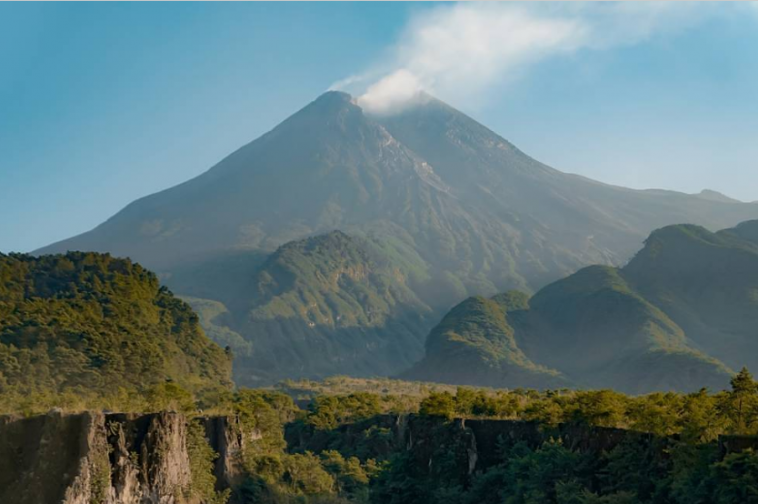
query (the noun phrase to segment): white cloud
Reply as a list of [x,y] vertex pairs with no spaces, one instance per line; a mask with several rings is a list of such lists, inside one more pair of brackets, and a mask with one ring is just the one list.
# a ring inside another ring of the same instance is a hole
[[359,105],[363,108],[372,112],[380,114],[392,113],[401,108],[420,94],[424,87],[416,75],[404,67],[389,74],[370,86],[358,100]]
[[388,61],[372,65],[367,71],[334,84],[333,89],[359,89],[358,103],[368,111],[376,113],[392,113],[423,90],[459,104],[472,96],[480,96],[522,74],[530,65],[552,56],[570,54],[583,49],[599,50],[640,43],[660,33],[670,33],[691,27],[710,14],[716,7],[676,2],[567,3],[551,4],[538,2],[533,4],[491,3],[464,3],[430,9],[411,19]]

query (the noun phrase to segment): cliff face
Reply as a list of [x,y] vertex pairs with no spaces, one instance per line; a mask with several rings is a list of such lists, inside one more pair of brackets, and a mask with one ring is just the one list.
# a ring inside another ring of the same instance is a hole
[[[355,453],[359,452],[368,458],[387,458],[391,453],[407,452],[413,460],[412,467],[433,476],[443,469],[447,478],[454,474],[461,485],[468,486],[474,474],[484,472],[502,462],[502,449],[520,443],[534,450],[553,439],[572,451],[599,455],[604,452],[609,452],[622,443],[634,443],[648,448],[657,453],[664,453],[676,441],[676,437],[658,437],[652,434],[616,428],[563,423],[549,428],[536,422],[495,419],[454,419],[449,421],[443,418],[414,415],[380,415],[355,423],[342,425],[333,430],[320,430],[310,427],[304,429],[292,424],[286,429],[286,438],[290,451],[319,453],[326,450]],[[718,443],[721,456],[747,449],[758,449],[758,438],[754,436],[720,436]],[[376,438],[366,434],[374,431],[386,431],[387,435]]]
[[413,458],[415,467],[431,476],[444,473],[446,478],[454,475],[463,487],[470,485],[473,474],[484,472],[502,462],[502,449],[520,442],[533,450],[552,439],[573,451],[596,454],[610,451],[621,443],[634,442],[647,446],[657,452],[665,449],[673,438],[659,438],[650,434],[613,428],[563,424],[548,428],[537,423],[512,420],[458,419],[448,421],[438,418],[411,416],[404,434],[405,447]]
[[[200,504],[204,499],[195,492],[194,482],[200,475],[192,473],[191,449],[188,445],[188,421],[183,415],[166,412],[142,415],[86,413],[71,415],[52,414],[24,419],[9,417],[0,418],[0,502],[7,504],[35,504],[46,503],[79,504]],[[239,473],[237,459],[241,451],[243,441],[234,421],[223,417],[200,419],[210,446],[218,454],[213,469],[217,490],[224,490],[237,480]]]
[[[235,418],[214,417],[189,420],[180,414],[164,412],[140,415],[88,413],[65,415],[56,413],[30,418],[0,417],[0,504],[206,504],[224,501],[215,493],[238,489],[248,475],[242,468],[241,457],[245,445],[259,439],[260,431],[243,431]],[[451,420],[413,415],[381,415],[326,431],[296,429],[295,423],[288,426],[287,443],[290,452],[335,450],[348,453],[360,452],[366,457],[385,459],[397,453],[408,453],[416,477],[451,480],[465,488],[469,488],[475,476],[503,462],[503,448],[520,443],[534,449],[553,438],[575,452],[599,454],[610,451],[621,443],[633,443],[662,456],[676,439],[619,429],[566,424],[547,429],[531,422],[500,420]],[[729,453],[758,448],[758,438],[743,436],[724,436],[718,441],[721,457]],[[206,458],[198,463],[197,452],[215,451],[215,459]],[[239,503],[239,496],[232,493],[230,503]],[[367,432],[386,432],[378,436],[366,436]],[[198,450],[197,442],[208,444]]]

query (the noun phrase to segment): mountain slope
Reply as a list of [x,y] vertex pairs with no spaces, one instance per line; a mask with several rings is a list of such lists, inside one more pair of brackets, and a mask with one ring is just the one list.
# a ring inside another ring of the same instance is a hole
[[285,244],[249,274],[239,276],[234,283],[225,282],[232,294],[210,291],[204,294],[222,299],[225,305],[195,298],[188,300],[195,306],[215,309],[212,336],[219,334],[227,342],[233,334],[246,334],[249,348],[236,345],[235,377],[238,384],[257,385],[274,382],[289,377],[325,377],[336,373],[367,376],[402,370],[420,358],[423,352],[423,336],[431,325],[432,311],[411,289],[414,278],[424,274],[412,257],[405,257],[384,244],[335,232]]
[[530,388],[557,388],[569,385],[568,381],[557,371],[535,364],[525,355],[516,342],[514,329],[511,325],[509,311],[525,309],[528,305],[528,296],[516,291],[491,298],[475,297],[469,298],[453,308],[429,334],[426,345],[426,357],[409,371],[400,375],[403,379],[449,383],[453,384],[497,387],[507,383]]
[[[513,361],[515,366],[540,366],[558,371],[574,385],[584,387],[609,387],[634,393],[662,390],[688,391],[704,386],[717,390],[726,386],[731,369],[758,366],[758,247],[755,240],[758,221],[751,221],[715,234],[699,226],[685,225],[670,226],[653,232],[640,252],[623,268],[592,266],[542,289],[519,308],[482,316],[483,311],[470,308],[471,303],[496,304],[491,300],[470,300],[452,310],[428,336],[425,358],[407,374],[414,379],[508,387],[533,386],[534,380],[520,375],[492,372],[492,361]],[[507,332],[508,346],[501,344]]]
[[758,365],[758,263],[758,244],[753,240],[758,221],[745,222],[733,229],[712,233],[696,226],[677,226],[662,229],[652,234],[645,247],[624,269],[624,274],[640,293],[667,313],[686,333],[688,338],[700,348],[736,369],[746,366],[755,369]]
[[[603,184],[580,176],[562,173],[533,159],[490,130],[444,103],[427,95],[424,105],[379,120],[393,136],[428,162],[444,182],[454,188],[456,195],[512,224],[519,242],[520,258],[518,271],[528,271],[529,261],[534,261],[532,270],[526,275],[532,287],[539,287],[570,272],[567,267],[572,259],[577,264],[625,262],[638,248],[641,241],[654,229],[682,222],[695,223],[714,229],[730,226],[746,219],[758,217],[758,206],[724,198],[715,198],[712,191],[689,195],[668,191],[639,191]],[[539,277],[539,270],[545,271],[547,276]]]
[[414,248],[431,267],[433,278],[457,288],[458,300],[468,293],[494,292],[509,287],[535,288],[589,263],[626,261],[649,231],[670,223],[691,222],[718,229],[758,215],[758,206],[701,195],[687,195],[665,191],[636,191],[606,185],[581,177],[565,174],[537,162],[488,129],[431,96],[417,106],[395,116],[377,118],[366,116],[347,94],[330,91],[258,139],[236,151],[206,173],[174,188],[140,199],[92,231],[48,247],[42,251],[77,249],[105,251],[135,258],[162,271],[194,259],[217,255],[236,249],[272,251],[288,241],[334,230],[395,238]]
[[632,393],[641,393],[656,390],[673,390],[690,391],[692,387],[722,388],[728,384],[728,369],[721,363],[697,350],[688,339],[683,330],[660,309],[633,289],[625,278],[623,270],[596,266],[586,268],[539,291],[532,299],[522,327],[520,338],[525,352],[538,362],[555,367],[574,379],[577,384],[586,387],[607,387]]
[[143,391],[150,386],[172,381],[192,391],[231,386],[231,362],[222,349],[206,338],[192,309],[159,284],[155,275],[130,261],[93,253],[70,253],[65,255],[50,255],[37,258],[25,255],[0,256],[0,394],[49,394],[72,392],[83,396],[116,394],[121,387],[129,393]]
[[[531,292],[588,264],[620,264],[628,259],[651,230],[671,223],[692,222],[716,229],[758,216],[758,206],[716,197],[711,193],[688,195],[666,191],[639,191],[610,186],[578,176],[563,173],[537,162],[476,121],[431,97],[393,117],[370,117],[344,93],[328,92],[261,137],[231,154],[204,174],[175,187],[137,200],[90,232],[47,247],[41,251],[94,250],[134,258],[159,272],[166,283],[180,294],[223,303],[235,319],[254,308],[234,306],[236,298],[269,302],[256,294],[254,284],[239,284],[237,278],[249,278],[265,259],[286,243],[338,230],[385,248],[388,255],[412,262],[408,285],[421,304],[440,314],[470,295],[490,295],[512,289]],[[312,340],[337,341],[376,327],[361,317],[345,334],[333,328]],[[232,329],[250,341],[260,338],[239,323]],[[396,368],[370,366],[356,371],[387,374]],[[414,352],[400,346],[393,351],[400,355]],[[330,372],[341,372],[346,368],[335,363]],[[301,376],[306,376],[312,366],[304,363]],[[368,341],[369,346],[386,342]]]

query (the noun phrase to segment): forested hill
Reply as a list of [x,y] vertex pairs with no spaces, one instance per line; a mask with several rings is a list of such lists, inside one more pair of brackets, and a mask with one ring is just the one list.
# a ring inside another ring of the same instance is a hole
[[205,336],[196,316],[189,306],[160,285],[155,275],[131,261],[95,253],[70,253],[37,257],[19,254],[0,256],[0,402],[46,401],[50,396],[67,397],[73,402],[87,403],[89,399],[121,396],[117,401],[123,406],[126,397],[135,392],[146,392],[175,385],[192,392],[230,387],[231,360],[222,349]]
[[[235,340],[250,345],[250,350],[230,342],[235,352],[235,380],[239,385],[254,386],[273,383],[288,377],[323,377],[339,374],[366,376],[398,373],[422,357],[424,336],[433,323],[432,311],[411,288],[426,273],[414,254],[404,254],[389,244],[335,232],[287,243],[253,268],[248,267],[255,260],[245,253],[242,261],[227,261],[238,265],[237,274],[229,275],[229,268],[219,267],[217,262],[203,263],[177,271],[170,280],[192,295],[188,300],[197,311],[208,313],[209,299],[217,300],[215,314],[204,323],[213,325],[215,337],[218,328],[239,335]],[[216,277],[205,289],[192,289],[194,278]],[[225,342],[232,339],[222,335]]]
[[663,390],[691,391],[703,386],[716,390],[726,387],[730,373],[744,366],[758,368],[758,221],[749,221],[715,234],[699,226],[683,225],[665,227],[652,233],[642,250],[623,268],[591,266],[544,288],[531,298],[519,293],[467,300],[449,313],[427,339],[425,359],[404,376],[412,379],[502,387],[550,387],[558,376],[567,385],[583,388],[611,388],[636,393]]

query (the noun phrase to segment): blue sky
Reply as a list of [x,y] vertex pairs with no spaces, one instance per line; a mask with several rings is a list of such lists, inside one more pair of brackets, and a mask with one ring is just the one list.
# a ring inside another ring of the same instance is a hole
[[[758,7],[747,5],[696,4],[670,8],[644,7],[629,13],[611,4],[580,6],[464,6],[428,4],[164,3],[47,4],[1,3],[0,8],[0,234],[0,251],[28,251],[92,228],[136,198],[174,185],[203,172],[236,148],[252,140],[343,79],[359,80],[345,88],[359,96],[374,84],[373,93],[401,70],[413,73],[414,81],[504,136],[530,155],[563,171],[578,173],[606,182],[640,188],[657,187],[694,193],[707,187],[744,200],[758,200]],[[503,30],[517,19],[517,29]]]

